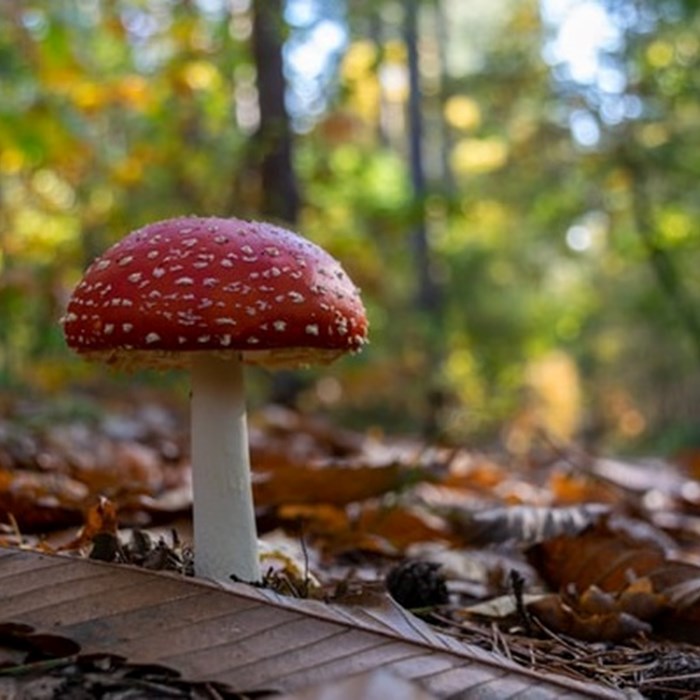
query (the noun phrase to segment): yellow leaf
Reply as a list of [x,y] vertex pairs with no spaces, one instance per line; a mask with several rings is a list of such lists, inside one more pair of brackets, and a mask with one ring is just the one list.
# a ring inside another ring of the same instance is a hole
[[480,108],[477,102],[471,98],[461,95],[456,95],[449,98],[446,102],[444,108],[444,112],[445,118],[449,124],[455,128],[466,131],[475,129],[479,127],[482,121],[482,116]]
[[459,140],[454,148],[450,159],[452,167],[457,174],[475,174],[492,172],[501,168],[505,165],[508,157],[508,145],[501,139],[492,137],[483,139],[467,138]]

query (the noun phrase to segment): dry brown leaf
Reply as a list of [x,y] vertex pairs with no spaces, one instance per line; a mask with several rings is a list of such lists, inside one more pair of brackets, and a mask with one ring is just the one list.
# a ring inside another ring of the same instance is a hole
[[578,471],[560,469],[554,468],[549,476],[548,487],[552,495],[553,502],[559,505],[569,505],[587,503],[614,503],[619,502],[619,490],[588,473],[582,473]]
[[571,534],[579,532],[608,512],[609,507],[599,504],[583,504],[578,506],[562,507],[543,507],[523,505],[504,506],[478,511],[471,511],[460,508],[445,508],[444,516],[464,542],[473,545],[498,543],[508,541],[520,543],[529,543],[540,542],[564,533]]
[[530,603],[527,607],[528,612],[540,621],[545,627],[558,633],[586,641],[594,642],[599,641],[618,642],[641,633],[647,633],[651,631],[650,625],[627,613],[616,611],[599,612],[586,614],[570,606],[558,594],[551,594]]
[[399,550],[404,551],[408,546],[423,542],[431,542],[438,543],[454,540],[449,530],[442,522],[435,518],[430,518],[425,512],[405,506],[389,506],[368,505],[362,509],[357,522],[359,530],[371,533],[386,540]]
[[89,493],[87,487],[80,482],[64,474],[56,472],[46,473],[19,469],[0,470],[0,521],[6,521],[10,513],[22,530],[26,532],[75,524],[81,520],[82,506]]
[[646,576],[663,565],[666,560],[665,552],[657,545],[649,541],[640,541],[626,532],[611,530],[607,521],[602,521],[577,535],[561,535],[531,547],[528,551],[528,558],[543,577],[553,588],[560,588],[573,583],[580,592],[594,585],[605,591],[622,592],[634,579]]
[[259,506],[276,506],[293,503],[300,504],[309,503],[313,504],[324,503],[335,505],[341,505],[364,500],[401,488],[415,473],[396,463],[391,463],[383,466],[346,465],[340,464],[323,467],[316,465],[287,465],[283,468],[262,472],[255,472],[253,486],[255,503]]
[[412,556],[439,563],[450,583],[450,589],[456,593],[467,596],[467,600],[486,600],[507,592],[512,596],[512,577],[514,573],[523,580],[526,590],[538,583],[538,577],[535,571],[522,557],[520,553],[510,548],[478,548],[462,549],[439,547],[431,544],[411,549]]
[[631,463],[615,459],[601,459],[594,460],[592,468],[594,474],[600,478],[628,492],[636,492],[643,495],[653,491],[660,497],[671,499],[682,498],[683,489],[689,481],[686,475],[682,474],[678,467],[669,462],[659,460],[636,463]]
[[575,591],[541,597],[527,605],[527,610],[551,630],[587,641],[617,642],[641,633],[652,632],[650,624],[666,607],[666,597],[654,592],[649,579],[639,579],[618,595],[603,590],[593,585],[578,596]]
[[249,434],[252,466],[255,470],[268,471],[303,465],[316,461],[328,458],[338,459],[366,453],[367,437],[363,434],[341,429],[325,420],[302,414],[278,405],[269,405],[252,415]]
[[516,599],[512,593],[496,597],[489,600],[456,610],[452,613],[454,618],[458,620],[462,620],[472,618],[477,619],[496,620],[503,621],[507,619],[516,619],[520,612],[520,605],[521,601],[525,606],[542,598],[546,594],[527,594],[523,595],[521,600]]
[[659,618],[657,625],[659,632],[673,639],[700,644],[700,567],[676,561],[668,561],[665,565],[660,567],[649,574],[649,578],[655,589],[663,592],[668,601],[669,613]]
[[300,533],[311,543],[323,559],[336,559],[345,555],[363,553],[394,556],[397,552],[395,548],[384,538],[364,528],[358,527],[354,518],[350,517],[347,508],[321,503],[317,505],[305,504],[282,505],[277,511],[276,517],[282,527]]
[[700,479],[700,450],[696,447],[686,447],[678,451],[674,456],[674,462],[679,465],[691,476],[695,479]]
[[118,529],[118,519],[116,506],[108,499],[104,497],[100,497],[97,503],[90,507],[85,514],[85,523],[75,538],[69,542],[59,547],[59,550],[69,551],[82,549],[92,543],[96,535],[103,533],[111,535],[116,538]]
[[617,608],[622,611],[645,621],[653,620],[669,606],[670,593],[667,589],[663,594],[655,592],[651,579],[645,577],[633,581],[617,598]]
[[427,692],[416,684],[407,681],[393,674],[380,670],[375,670],[370,672],[358,674],[340,682],[335,681],[303,690],[293,694],[281,696],[278,700],[417,700],[434,700],[437,696]]
[[499,699],[512,696],[543,698],[623,698],[622,693],[591,683],[584,683],[523,668],[506,659],[438,633],[397,606],[373,608],[350,608],[282,597],[271,592],[237,584],[223,587],[172,575],[78,559],[0,548],[0,619],[44,629],[78,643],[83,653],[107,653],[176,669],[188,678],[221,681],[239,689],[269,688],[292,693],[311,686],[379,669],[419,684],[422,689],[439,697],[460,696]]
[[83,454],[76,454],[72,460],[71,475],[89,488],[91,494],[106,493],[113,497],[121,493],[156,493],[162,488],[163,480],[161,459],[155,450],[142,444],[131,442],[112,442],[103,437],[94,443],[94,452],[86,450]]
[[[313,445],[315,454],[333,454],[337,456],[358,453],[363,449],[367,439],[364,434],[340,428],[336,425],[321,418],[303,414],[276,404],[270,404],[258,411],[253,418],[253,426],[263,431],[265,444],[274,443],[277,438],[283,445],[290,446],[289,439],[304,435],[305,445]],[[306,460],[311,452],[305,449],[302,459]]]
[[393,555],[421,542],[444,543],[454,539],[441,521],[419,510],[406,505],[385,506],[372,501],[358,508],[358,513],[350,516],[347,509],[323,503],[316,505],[305,504],[281,506],[276,514],[282,525],[301,524],[304,535],[308,536],[325,555],[332,556],[357,552],[389,553]]
[[656,630],[673,638],[700,644],[700,567],[668,558],[661,545],[651,539],[636,539],[629,530],[614,530],[605,521],[576,536],[562,536],[533,547],[528,552],[529,560],[552,587],[560,589],[573,585],[577,591],[585,591],[594,586],[615,594],[617,610],[626,611],[647,620],[653,620]]
[[449,466],[448,472],[442,482],[444,486],[469,491],[485,491],[490,493],[496,487],[508,478],[509,474],[505,467],[484,456],[477,456],[461,451],[454,456]]
[[324,536],[332,535],[348,529],[349,517],[347,511],[344,507],[322,503],[318,504],[289,504],[281,505],[277,511],[277,516],[284,524],[295,523],[302,523],[305,534]]

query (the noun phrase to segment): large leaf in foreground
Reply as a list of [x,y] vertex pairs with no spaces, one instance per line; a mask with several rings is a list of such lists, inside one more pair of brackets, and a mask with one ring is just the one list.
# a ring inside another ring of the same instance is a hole
[[189,678],[221,681],[239,689],[272,688],[286,693],[379,668],[404,678],[417,681],[425,690],[440,697],[517,698],[619,698],[623,695],[602,687],[519,667],[503,658],[442,635],[394,605],[380,604],[374,607],[349,607],[285,598],[265,590],[233,584],[226,588],[167,574],[85,560],[0,548],[0,621],[11,621],[72,639],[80,645],[82,653],[109,652],[143,663],[156,663],[174,668]]

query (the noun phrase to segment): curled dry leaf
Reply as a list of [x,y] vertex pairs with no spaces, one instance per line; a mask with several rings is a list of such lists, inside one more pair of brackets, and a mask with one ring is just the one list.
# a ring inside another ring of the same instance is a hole
[[558,633],[586,641],[599,641],[618,642],[641,633],[647,633],[651,631],[650,625],[627,613],[619,611],[601,612],[587,614],[569,605],[556,593],[531,602],[527,607],[528,612],[541,622],[545,627]]
[[565,593],[548,595],[530,603],[527,607],[529,613],[533,615],[549,629],[586,641],[597,641],[618,642],[641,633],[649,633],[652,629],[650,624],[666,607],[666,597],[654,592],[650,579],[644,578],[635,581],[618,595],[603,591],[596,586],[591,586],[579,596],[574,589]]
[[116,538],[118,527],[117,507],[108,499],[104,497],[100,497],[97,503],[90,507],[87,511],[85,517],[85,522],[78,534],[73,540],[66,544],[58,548],[62,551],[79,550],[92,544],[96,536],[100,534],[107,534]]
[[[649,538],[637,539],[630,529],[617,529],[605,519],[577,536],[563,535],[530,548],[527,555],[530,561],[550,585],[561,590],[590,591],[593,587],[615,595],[615,611],[625,614],[629,613],[654,623],[655,630],[684,641],[700,644],[700,567],[670,558],[658,543]],[[595,599],[589,594],[588,604]]]
[[669,590],[662,594],[655,592],[653,584],[649,578],[642,578],[632,582],[617,598],[619,609],[642,620],[653,620],[668,607]]

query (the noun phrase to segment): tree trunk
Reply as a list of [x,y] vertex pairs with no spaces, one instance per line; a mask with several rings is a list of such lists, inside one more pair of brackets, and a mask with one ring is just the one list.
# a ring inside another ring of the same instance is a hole
[[[283,67],[284,24],[282,0],[253,0],[253,20],[252,49],[256,68],[260,121],[254,144],[254,163],[257,167],[260,183],[259,213],[263,217],[294,226],[298,220],[300,201],[298,181],[293,166],[293,142],[291,125],[285,102],[286,84]],[[273,375],[269,398],[272,402],[295,407],[300,391],[305,387],[305,381],[297,372],[279,371]]]
[[427,190],[423,154],[423,121],[418,49],[417,12],[418,0],[409,0],[405,4],[405,20],[404,31],[407,53],[409,84],[408,107],[408,128],[410,171],[415,211],[412,240],[418,284],[416,292],[416,299],[419,309],[431,313],[437,312],[440,305],[438,289],[433,277],[425,218],[425,201]]
[[259,98],[260,124],[255,137],[256,154],[259,165],[261,193],[260,202],[261,215],[293,224],[298,220],[299,200],[299,189],[292,162],[292,138],[290,122],[285,103],[285,93],[286,87],[283,69],[283,16],[281,0],[255,0],[253,8],[253,52],[257,75],[257,86]]
[[424,128],[418,47],[418,0],[409,0],[405,3],[404,38],[406,47],[409,84],[408,107],[408,139],[411,181],[414,198],[414,215],[411,236],[417,285],[415,292],[415,303],[423,319],[425,358],[424,378],[425,383],[423,431],[427,438],[435,438],[441,431],[441,416],[444,400],[444,393],[441,389],[438,370],[443,356],[442,329],[442,296],[435,278],[426,222],[425,203],[428,190],[423,153],[424,140],[423,136]]

